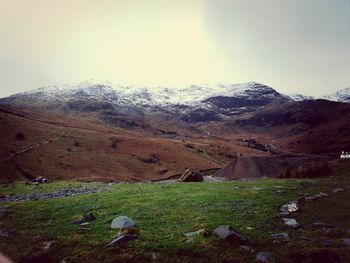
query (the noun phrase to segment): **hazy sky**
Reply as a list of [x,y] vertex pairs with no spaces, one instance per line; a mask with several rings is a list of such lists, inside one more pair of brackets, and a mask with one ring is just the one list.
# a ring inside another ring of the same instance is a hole
[[255,81],[267,84],[285,93],[301,93],[309,95],[322,95],[350,86],[350,0],[132,0],[0,0],[0,97],[42,86],[80,82],[89,79],[101,80],[123,85],[162,86],[178,86],[199,83],[231,83]]

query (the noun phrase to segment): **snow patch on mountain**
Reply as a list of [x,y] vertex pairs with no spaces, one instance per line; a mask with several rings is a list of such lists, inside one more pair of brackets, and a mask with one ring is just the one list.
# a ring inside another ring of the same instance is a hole
[[324,99],[334,101],[350,103],[350,87],[343,89],[331,94],[324,96],[321,97],[321,99]]

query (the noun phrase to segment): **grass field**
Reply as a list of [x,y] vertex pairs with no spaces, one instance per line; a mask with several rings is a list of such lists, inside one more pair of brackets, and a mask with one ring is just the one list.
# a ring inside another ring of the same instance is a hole
[[[110,190],[105,192],[41,201],[34,201],[11,203],[2,202],[0,206],[8,206],[7,211],[0,219],[0,229],[8,229],[11,233],[11,237],[0,237],[0,250],[16,262],[61,262],[129,262],[253,262],[258,251],[272,251],[277,262],[293,262],[291,254],[299,252],[305,254],[315,250],[324,249],[324,245],[318,242],[295,239],[301,236],[314,239],[327,238],[333,242],[325,248],[335,251],[345,263],[350,261],[350,250],[342,242],[342,238],[347,237],[346,231],[350,228],[350,189],[339,193],[330,193],[333,188],[350,186],[350,181],[347,176],[347,168],[335,172],[336,176],[322,179],[312,179],[314,186],[307,189],[303,188],[298,179],[279,180],[275,179],[264,179],[248,182],[194,183],[132,184],[120,184],[112,186]],[[306,204],[301,210],[291,216],[304,226],[298,229],[292,229],[284,225],[279,214],[279,207],[289,201],[298,199],[300,193],[313,194],[326,191],[330,196]],[[110,224],[117,215],[125,215],[137,221],[136,227],[130,230],[139,235],[140,239],[126,244],[120,247],[103,247],[117,236],[119,230],[111,229]],[[38,186],[26,185],[20,182],[6,186],[2,185],[0,191],[2,195],[21,194],[36,191],[47,192],[67,187],[71,187],[91,184],[75,182],[64,182],[60,181]],[[218,225],[229,224],[246,235],[249,241],[248,245],[255,249],[255,253],[251,253],[217,238],[213,231]],[[93,213],[97,219],[84,227],[72,224],[74,220],[89,212]],[[293,238],[287,243],[273,242],[271,234],[287,232]],[[317,221],[327,222],[334,226],[333,231],[315,230],[309,225]],[[184,233],[203,229],[207,230],[188,243]],[[48,252],[44,251],[45,242],[54,241]]]

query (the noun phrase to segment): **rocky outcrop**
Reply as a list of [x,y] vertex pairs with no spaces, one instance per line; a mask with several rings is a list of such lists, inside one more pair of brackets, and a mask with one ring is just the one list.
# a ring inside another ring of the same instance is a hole
[[200,171],[199,169],[191,169],[189,168],[185,170],[185,171],[181,176],[179,180],[181,182],[202,182],[203,180],[203,176]]

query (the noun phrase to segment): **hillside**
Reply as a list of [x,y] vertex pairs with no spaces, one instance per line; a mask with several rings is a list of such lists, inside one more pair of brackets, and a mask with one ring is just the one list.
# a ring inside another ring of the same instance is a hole
[[[227,162],[237,153],[265,154],[263,152],[225,141],[226,140],[198,136],[174,127],[175,132],[164,132],[156,135],[148,130],[132,131],[100,123],[94,119],[69,117],[57,114],[36,112],[2,107],[0,111],[1,131],[0,146],[0,180],[14,180],[42,176],[51,180],[64,179],[69,179],[93,181],[147,181],[164,178],[181,173],[188,167],[196,167],[203,170],[219,168]],[[16,138],[17,133],[24,134],[24,139]]]

